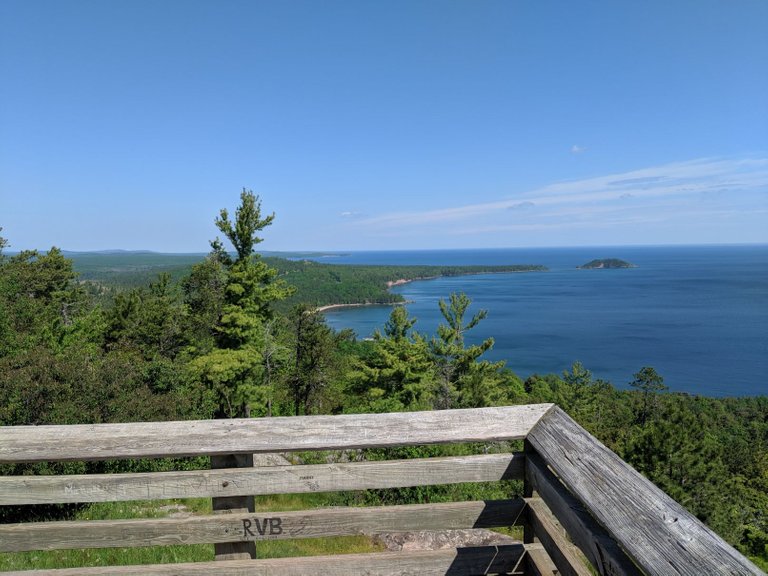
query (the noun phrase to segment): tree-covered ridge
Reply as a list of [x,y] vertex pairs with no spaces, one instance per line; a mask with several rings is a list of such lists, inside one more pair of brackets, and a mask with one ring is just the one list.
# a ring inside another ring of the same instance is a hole
[[[402,302],[404,298],[387,290],[394,284],[412,280],[485,273],[546,272],[546,267],[539,265],[516,264],[503,266],[394,266],[329,264],[307,259],[298,260],[269,256],[260,259],[297,290],[286,299],[276,303],[276,307],[285,312],[298,303],[304,303],[314,306],[375,303],[386,304]],[[167,273],[174,284],[180,282],[189,275],[193,267],[206,258],[203,254],[115,253],[73,253],[69,255],[83,287],[95,296],[101,296],[105,303],[122,290],[148,286],[162,273]]]
[[151,252],[133,252],[111,251],[109,252],[63,252],[63,255],[72,260],[74,269],[78,274],[78,279],[83,283],[85,288],[92,288],[94,292],[100,291],[114,293],[120,290],[146,286],[157,278],[159,274],[168,274],[173,282],[177,282],[189,274],[191,267],[205,258],[205,254],[166,254]]
[[536,272],[545,271],[546,267],[539,265],[471,266],[419,266],[343,265],[320,263],[310,260],[293,261],[281,259],[268,258],[264,260],[278,270],[281,277],[296,288],[296,293],[286,300],[287,304],[304,303],[316,306],[342,304],[382,304],[404,302],[402,295],[389,292],[391,286],[414,280],[474,274],[493,273]]

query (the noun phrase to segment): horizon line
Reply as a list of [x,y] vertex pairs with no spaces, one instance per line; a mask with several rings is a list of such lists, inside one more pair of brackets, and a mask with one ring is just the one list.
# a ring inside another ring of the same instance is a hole
[[[440,247],[393,249],[381,248],[359,249],[277,249],[253,251],[257,254],[263,253],[272,254],[314,254],[384,252],[440,252],[516,250],[569,249],[592,248],[656,248],[679,247],[709,247],[768,246],[768,241],[756,242],[691,242],[669,243],[605,244],[550,245],[544,246],[498,246],[455,248],[438,248]],[[123,249],[119,248],[103,249],[70,250],[56,246],[46,249],[39,249],[35,248],[16,250],[4,250],[5,255],[17,255],[23,252],[33,252],[47,253],[51,248],[56,248],[65,254],[86,254],[119,255],[145,254],[189,256],[209,255],[211,251],[171,251],[148,249]]]

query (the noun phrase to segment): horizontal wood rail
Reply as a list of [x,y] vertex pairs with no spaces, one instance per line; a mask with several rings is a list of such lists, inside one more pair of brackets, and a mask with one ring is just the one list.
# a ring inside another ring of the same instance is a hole
[[[79,503],[213,497],[215,513],[182,518],[0,523],[0,552],[195,544],[211,544],[232,553],[217,553],[217,561],[161,565],[98,567],[34,571],[38,575],[175,574],[368,575],[441,574],[600,575],[750,575],[762,572],[679,505],[616,456],[558,408],[550,404],[431,412],[100,425],[0,427],[0,463],[89,461],[144,458],[209,456],[225,468],[168,472],[0,477],[0,505]],[[507,545],[283,559],[229,559],[261,541],[426,530],[495,528],[525,525],[526,542]],[[331,508],[284,512],[257,512],[236,503],[255,495],[397,488],[516,479],[525,481],[525,498],[510,494],[506,500]],[[292,465],[282,462],[252,466],[252,455],[304,451],[330,451],[438,444],[480,443],[478,451],[496,441],[525,440],[525,452],[395,460]]]
[[505,480],[523,478],[524,458],[522,453],[431,458],[387,461],[372,461],[310,465],[283,465],[248,469],[242,468],[169,472],[122,474],[98,474],[47,476],[18,476],[0,477],[0,505],[95,502],[257,495],[377,489]]
[[[180,564],[82,568],[34,571],[34,576],[176,576],[180,575],[191,576],[290,576],[358,576],[362,574],[370,576],[392,576],[413,575],[426,576],[496,574],[525,575],[522,567],[524,557],[528,551],[542,552],[541,546],[535,544],[454,548],[444,550],[409,552],[396,552],[313,557],[188,563]],[[7,576],[29,576],[30,572],[9,572]]]
[[521,522],[525,501],[519,498],[512,500],[349,508],[324,508],[306,511],[208,515],[181,519],[154,519],[24,523],[20,524],[0,525],[0,552],[14,551],[153,546],[250,541],[351,535],[369,533],[450,529],[492,528],[516,525]]
[[195,421],[90,425],[0,427],[0,464],[48,461],[85,461],[136,458],[171,457],[369,448],[524,439],[531,428],[552,404],[532,405],[445,411],[327,416],[311,416]]

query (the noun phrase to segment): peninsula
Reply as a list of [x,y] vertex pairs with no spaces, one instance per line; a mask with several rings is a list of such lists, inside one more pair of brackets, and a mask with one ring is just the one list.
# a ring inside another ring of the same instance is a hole
[[277,269],[281,278],[296,288],[296,292],[286,300],[276,304],[276,308],[289,307],[301,302],[320,308],[367,305],[391,305],[405,302],[405,297],[389,289],[414,281],[464,275],[529,272],[542,272],[547,270],[546,266],[521,264],[487,266],[483,265],[445,266],[412,265],[408,266],[376,265],[345,265],[321,263],[312,260],[292,261],[280,259],[266,259],[270,265]]

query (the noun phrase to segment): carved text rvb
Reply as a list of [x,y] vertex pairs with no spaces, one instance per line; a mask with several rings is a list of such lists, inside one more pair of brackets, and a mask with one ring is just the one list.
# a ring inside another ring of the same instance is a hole
[[256,535],[251,529],[253,526],[260,536],[269,535],[277,535],[282,534],[282,519],[279,517],[272,517],[270,518],[263,518],[261,522],[259,518],[247,519],[243,519],[243,537],[247,538],[248,536],[255,537]]

